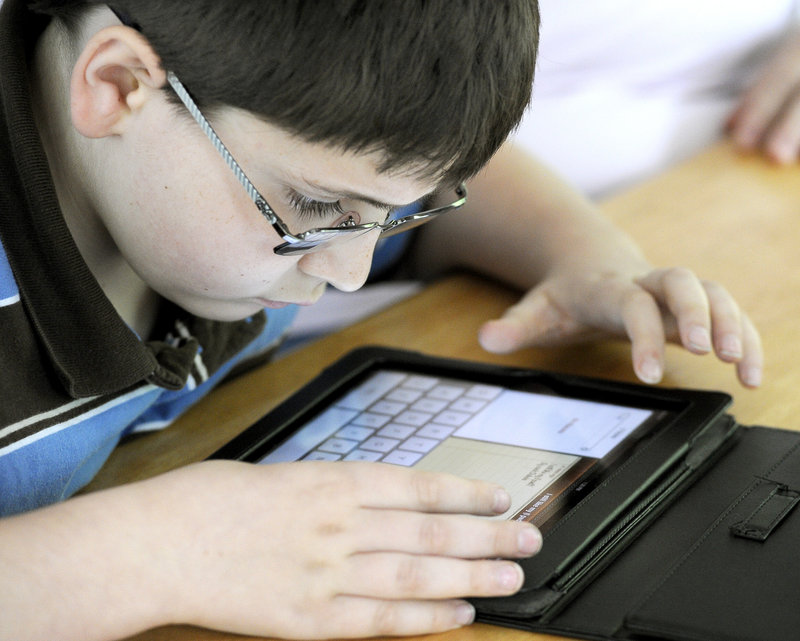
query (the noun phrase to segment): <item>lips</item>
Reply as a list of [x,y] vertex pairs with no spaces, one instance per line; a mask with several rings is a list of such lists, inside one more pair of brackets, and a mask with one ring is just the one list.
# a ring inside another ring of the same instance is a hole
[[315,301],[292,302],[290,301],[278,301],[266,299],[258,299],[259,303],[265,308],[272,309],[280,309],[286,307],[290,305],[307,306],[313,305]]
[[285,307],[290,304],[286,302],[259,299],[259,301],[263,307],[271,309],[280,309]]

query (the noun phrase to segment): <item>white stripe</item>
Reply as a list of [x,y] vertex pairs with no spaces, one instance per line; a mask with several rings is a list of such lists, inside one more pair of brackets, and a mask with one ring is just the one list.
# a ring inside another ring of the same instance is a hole
[[176,321],[175,326],[179,333],[182,337],[187,339],[192,337],[185,324],[180,321]]
[[94,400],[96,396],[76,400],[54,409],[28,418],[0,429],[0,439],[7,437],[9,435],[34,423],[45,420],[69,411],[74,408]]
[[199,349],[194,360],[195,367],[200,375],[202,381],[208,380],[209,376],[208,371],[201,358]]
[[0,307],[7,306],[20,302],[20,297],[18,293],[17,295],[11,296],[0,300]]
[[[86,420],[90,419],[128,401],[143,395],[157,388],[154,384],[148,384],[95,408],[66,422],[57,424],[11,444],[7,447],[0,450],[1,457]],[[97,397],[91,397],[70,403],[54,411],[43,414],[37,415],[36,420],[61,413],[69,409],[83,404]],[[35,421],[31,418],[6,428],[0,435],[12,433]]]
[[168,420],[152,421],[139,424],[132,431],[132,433],[147,432],[162,430],[172,424],[174,422],[173,418]]
[[[200,375],[201,383],[209,378],[208,371],[201,357],[199,349],[195,356],[194,363],[195,367]],[[191,339],[193,337],[184,323],[177,320],[175,326],[182,338]],[[190,389],[194,389],[193,385]]]

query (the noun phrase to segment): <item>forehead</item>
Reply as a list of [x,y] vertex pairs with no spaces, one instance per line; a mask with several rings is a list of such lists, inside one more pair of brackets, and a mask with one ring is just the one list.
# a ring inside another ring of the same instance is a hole
[[322,197],[334,196],[359,198],[380,203],[400,206],[413,202],[435,190],[441,179],[440,174],[432,175],[420,170],[419,165],[387,170],[383,168],[385,158],[380,149],[365,151],[346,150],[339,145],[308,141],[247,111],[231,107],[225,107],[215,112],[214,121],[221,137],[237,158],[241,155],[246,159],[248,167],[254,167],[256,171],[267,171],[279,173],[283,179]]

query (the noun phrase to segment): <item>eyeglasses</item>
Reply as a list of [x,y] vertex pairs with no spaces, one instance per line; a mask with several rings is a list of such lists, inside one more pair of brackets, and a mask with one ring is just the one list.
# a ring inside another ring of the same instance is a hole
[[458,199],[447,205],[394,219],[389,219],[382,223],[376,222],[356,224],[352,216],[335,227],[314,228],[294,235],[258,191],[217,135],[184,86],[173,72],[167,72],[167,80],[174,91],[214,146],[261,213],[285,242],[275,247],[274,252],[279,255],[293,255],[312,252],[329,246],[334,243],[352,239],[374,230],[380,230],[381,237],[387,237],[416,227],[463,205],[467,198],[467,188],[462,182],[455,190]]

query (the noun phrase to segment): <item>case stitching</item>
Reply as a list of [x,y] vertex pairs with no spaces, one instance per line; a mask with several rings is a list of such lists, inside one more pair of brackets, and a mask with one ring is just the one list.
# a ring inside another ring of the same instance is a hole
[[[797,493],[792,490],[785,484],[773,481],[766,477],[762,481],[770,483],[776,486],[770,494],[766,496],[745,520],[731,526],[739,529],[735,533],[746,536],[761,533],[762,528],[748,528],[746,524],[766,506],[775,495],[777,491],[792,492],[797,499]],[[774,516],[774,517],[768,524],[766,528],[768,532],[772,531],[780,521],[784,519],[793,508],[794,504],[787,506]]]

